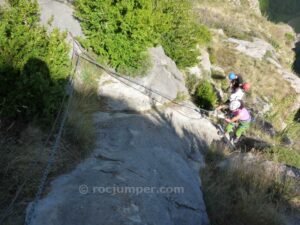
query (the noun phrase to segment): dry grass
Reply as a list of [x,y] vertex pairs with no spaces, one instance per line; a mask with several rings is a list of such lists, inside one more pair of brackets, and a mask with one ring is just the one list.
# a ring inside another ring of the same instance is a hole
[[289,209],[295,207],[296,211],[300,209],[291,202],[295,195],[291,190],[291,185],[290,181],[279,179],[279,176],[276,176],[274,170],[274,176],[272,177],[264,173],[264,169],[258,166],[247,167],[240,165],[234,167],[221,169],[217,167],[218,163],[222,160],[227,157],[221,149],[211,149],[206,157],[207,167],[201,172],[202,182],[202,188],[207,209],[208,214],[212,225],[254,225],[252,224],[261,225],[281,225],[286,224],[286,215]]
[[282,64],[287,67],[290,67],[294,59],[292,50],[293,46],[293,41],[291,41],[291,37],[295,37],[295,34],[292,28],[285,24],[275,24],[269,21],[263,16],[258,15],[251,10],[250,11],[248,1],[242,1],[242,5],[240,7],[230,4],[229,1],[219,0],[198,0],[195,9],[198,13],[200,22],[211,28],[222,29],[228,37],[232,37],[245,40],[249,40],[253,37],[261,38],[272,44],[277,50],[279,58]]
[[[1,218],[7,206],[14,197],[17,190],[28,176],[29,180],[22,190],[21,194],[17,200],[13,210],[4,223],[8,225],[16,225],[24,223],[25,210],[27,205],[34,197],[44,169],[47,163],[54,140],[53,136],[46,146],[45,144],[49,130],[41,130],[34,125],[30,125],[21,129],[23,131],[18,134],[1,134],[1,143],[2,147],[1,151],[0,170],[1,177],[0,200],[1,204],[0,217]],[[68,118],[58,152],[56,156],[55,162],[47,180],[50,181],[60,174],[67,172],[70,170],[82,160],[86,158],[93,148],[95,139],[95,130],[92,117],[94,112],[98,111],[100,107],[97,97],[97,83],[96,78],[100,75],[98,70],[92,66],[82,62],[80,66],[80,73],[76,76],[74,84],[74,95],[70,105]],[[32,162],[37,160],[37,164],[32,167]]]
[[[240,73],[246,81],[252,83],[252,91],[251,95],[254,96],[256,92],[259,96],[265,96],[271,99],[273,97],[277,98],[282,97],[286,97],[290,92],[290,86],[288,82],[284,80],[280,74],[279,75],[275,67],[267,62],[263,61],[255,60],[238,52],[234,50],[232,45],[225,43],[220,44],[222,45],[215,45],[217,58],[217,64],[224,68],[226,73],[232,71],[236,71],[236,73]],[[278,92],[278,86],[280,83],[280,92]]]
[[[289,107],[293,105],[292,97],[294,96],[295,92],[291,88],[289,83],[283,79],[283,77],[278,73],[276,68],[272,65],[267,62],[253,59],[234,50],[232,45],[228,43],[220,41],[218,41],[213,44],[216,57],[216,63],[224,69],[226,73],[233,71],[242,75],[245,81],[252,84],[251,90],[247,95],[247,101],[248,106],[255,106],[255,102],[256,98],[267,98],[273,104],[274,108],[273,112],[277,114],[282,116],[284,109],[285,113]],[[282,104],[278,104],[279,101]]]
[[90,153],[93,148],[94,143],[95,139],[95,135],[96,131],[93,122],[93,114],[100,110],[100,103],[98,100],[97,92],[98,84],[97,80],[101,75],[101,71],[97,67],[86,62],[82,60],[79,67],[79,73],[75,75],[74,88],[74,95],[72,100],[70,106],[65,137],[72,146],[72,154],[75,161],[77,162],[83,159]]

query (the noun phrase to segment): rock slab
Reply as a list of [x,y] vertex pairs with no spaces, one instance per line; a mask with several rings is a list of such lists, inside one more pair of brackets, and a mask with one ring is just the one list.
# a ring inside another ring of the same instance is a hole
[[[52,182],[50,191],[46,197],[40,200],[36,206],[31,225],[139,225],[188,225],[208,225],[209,221],[206,211],[202,193],[199,171],[204,165],[203,153],[208,147],[212,141],[219,138],[216,128],[211,123],[195,110],[196,108],[191,102],[187,101],[180,104],[170,104],[151,107],[151,101],[159,100],[160,96],[152,93],[145,93],[145,89],[134,86],[129,87],[133,83],[123,78],[122,82],[118,79],[104,74],[99,82],[99,100],[104,99],[102,109],[94,115],[97,139],[95,148],[92,155],[69,173],[61,176]],[[150,49],[153,62],[153,68],[146,77],[133,79],[173,99],[177,96],[178,92],[186,92],[182,75],[171,60],[165,57],[161,48]],[[29,204],[28,211],[33,205]]]

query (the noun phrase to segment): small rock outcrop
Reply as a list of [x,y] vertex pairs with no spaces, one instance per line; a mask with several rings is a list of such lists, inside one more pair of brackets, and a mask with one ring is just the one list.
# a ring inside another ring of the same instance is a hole
[[233,38],[229,38],[228,41],[229,42],[235,44],[237,44],[236,45],[235,49],[240,52],[253,58],[257,59],[262,60],[268,52],[276,60],[275,56],[276,54],[275,50],[272,45],[261,39],[255,38],[254,37],[252,42]]
[[162,47],[157,47],[155,48],[150,48],[149,51],[151,57],[152,67],[146,76],[142,78],[124,78],[118,77],[118,80],[107,74],[103,74],[99,81],[99,88],[98,92],[101,97],[105,99],[115,99],[115,101],[108,101],[112,110],[127,110],[142,111],[149,110],[154,106],[160,106],[171,100],[175,100],[179,95],[183,96],[188,94],[183,75],[178,69],[175,64],[170,58],[166,56]]
[[208,51],[204,49],[199,49],[200,56],[198,57],[199,63],[196,65],[192,67],[188,68],[188,70],[189,74],[194,75],[198,80],[203,79],[210,79],[211,74],[212,64],[211,64]]
[[47,26],[48,25],[48,21],[53,17],[53,21],[50,30],[54,28],[58,28],[63,31],[67,30],[67,31],[71,32],[74,36],[83,36],[79,21],[76,20],[73,15],[73,8],[69,5],[64,3],[64,1],[46,0],[38,0],[39,6],[40,4],[41,14],[41,22],[42,24]]

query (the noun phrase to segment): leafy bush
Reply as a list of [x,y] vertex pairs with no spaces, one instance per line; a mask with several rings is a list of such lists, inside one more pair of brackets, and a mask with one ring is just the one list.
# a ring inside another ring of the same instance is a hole
[[217,97],[212,85],[207,81],[206,80],[201,82],[200,83],[196,90],[195,97],[196,104],[201,108],[203,108],[209,110],[213,109],[217,101]]
[[39,13],[38,4],[34,1],[21,0],[13,1],[12,7],[1,10],[0,29],[0,105],[1,109],[0,113],[1,117],[16,118],[26,121],[32,120],[34,118],[42,118],[48,120],[53,116],[57,109],[64,92],[64,88],[65,80],[69,72],[68,47],[64,41],[66,34],[61,34],[57,29],[48,35],[46,29],[39,25]]
[[80,21],[84,32],[86,36],[86,40],[81,40],[82,44],[100,56],[103,61],[114,67],[119,71],[124,71],[133,75],[143,73],[149,65],[148,59],[147,48],[159,44],[163,45],[167,55],[174,59],[177,64],[182,67],[194,64],[198,55],[196,48],[196,44],[207,43],[211,38],[209,31],[203,26],[196,24],[191,9],[191,2],[188,0],[181,1],[177,0],[168,1],[170,0],[155,1],[143,0],[139,1],[133,0],[122,0],[118,1],[104,0],[98,0],[94,1],[88,0],[78,0],[75,5],[77,10],[76,15]]
[[134,73],[140,72],[142,64],[147,60],[146,47],[151,46],[155,38],[154,31],[154,16],[151,14],[153,10],[151,1],[145,0],[140,1],[128,0],[119,1],[103,0],[92,1],[90,0],[78,0],[76,4],[77,11],[76,16],[80,19],[82,27],[87,39],[82,42],[85,47],[91,48],[94,52],[100,56],[112,66],[119,70],[129,69],[129,72]]
[[[186,1],[179,0],[169,1],[165,0],[160,2],[160,4],[157,10],[165,16],[165,22],[164,29],[160,29],[159,33],[161,34],[161,43],[165,50],[167,55],[171,57],[176,63],[180,68],[191,66],[197,63],[197,56],[200,54],[196,48],[197,44],[205,44],[211,41],[211,35],[208,29],[204,26],[199,24],[192,10],[190,1],[184,0]],[[163,25],[157,24],[158,27]]]

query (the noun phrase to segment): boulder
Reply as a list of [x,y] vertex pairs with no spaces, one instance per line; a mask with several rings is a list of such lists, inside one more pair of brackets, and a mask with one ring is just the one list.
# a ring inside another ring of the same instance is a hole
[[270,136],[273,137],[275,136],[277,132],[276,131],[273,125],[269,122],[261,118],[257,118],[256,121],[256,126],[257,124],[259,128],[264,132]]
[[236,45],[235,48],[238,51],[246,55],[255,59],[262,60],[265,56],[266,54],[270,55],[270,57],[277,61],[276,54],[275,50],[272,45],[261,39],[255,38],[254,37],[252,42],[233,38],[229,38],[227,41]]
[[212,78],[217,79],[226,79],[226,77],[224,69],[218,66],[213,65],[212,64],[211,69]]
[[258,138],[248,137],[242,136],[244,137],[241,137],[236,147],[240,149],[245,152],[251,151],[252,149],[261,150],[263,150],[272,147],[272,144],[269,143],[263,140]]
[[203,79],[202,69],[197,65],[198,66],[195,66],[187,68],[188,74],[191,75],[195,76],[196,79],[199,80]]

